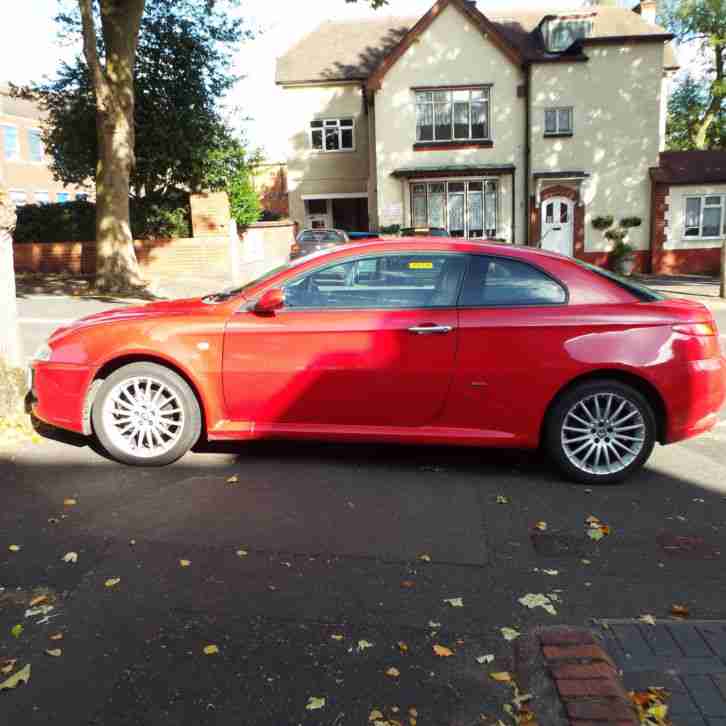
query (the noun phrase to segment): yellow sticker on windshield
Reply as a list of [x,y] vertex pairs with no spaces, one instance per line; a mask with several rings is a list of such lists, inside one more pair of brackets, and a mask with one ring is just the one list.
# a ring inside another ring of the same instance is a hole
[[433,262],[425,262],[422,261],[418,262],[409,262],[409,269],[433,269]]

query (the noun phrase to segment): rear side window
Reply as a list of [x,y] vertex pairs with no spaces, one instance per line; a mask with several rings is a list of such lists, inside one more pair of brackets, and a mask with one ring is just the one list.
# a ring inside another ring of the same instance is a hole
[[461,307],[499,306],[557,305],[567,302],[567,293],[562,285],[538,269],[526,263],[507,258],[497,257],[473,256],[464,285],[460,301]]
[[649,302],[664,300],[668,297],[644,285],[639,284],[630,279],[619,275],[604,269],[579,260],[574,260],[576,263],[594,273],[609,280],[627,291],[641,301]]

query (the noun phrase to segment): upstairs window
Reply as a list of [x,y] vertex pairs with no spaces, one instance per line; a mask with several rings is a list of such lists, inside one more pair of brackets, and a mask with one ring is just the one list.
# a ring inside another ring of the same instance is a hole
[[545,109],[545,135],[553,136],[564,135],[571,135],[573,132],[573,109],[570,107],[562,107],[558,108],[549,108]]
[[68,192],[58,192],[56,196],[57,202],[60,203],[64,203],[69,202],[70,198],[70,196]]
[[2,125],[4,156],[5,160],[16,160],[20,159],[20,150],[18,133],[18,129],[14,126],[6,125]]
[[333,119],[313,120],[310,125],[310,138],[311,148],[317,151],[326,152],[353,151],[355,147],[354,140],[354,120],[350,118],[342,118],[340,119]]
[[29,157],[32,162],[42,162],[43,158],[43,149],[40,130],[35,129],[28,130],[28,137]]
[[722,195],[707,195],[703,196],[690,196],[686,198],[684,236],[691,238],[720,238],[726,235],[726,220],[724,216],[724,209],[726,198]]
[[490,102],[490,87],[478,87],[480,88],[416,91],[416,142],[472,140],[490,140],[489,110]]
[[571,19],[552,18],[543,23],[542,30],[544,44],[547,51],[554,53],[562,52],[566,50],[574,43],[579,40],[589,37],[592,33],[592,21],[588,19]]

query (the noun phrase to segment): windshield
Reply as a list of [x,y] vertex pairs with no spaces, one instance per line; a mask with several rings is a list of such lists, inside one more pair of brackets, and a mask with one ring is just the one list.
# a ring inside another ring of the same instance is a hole
[[336,231],[330,230],[324,231],[307,231],[302,233],[298,238],[298,242],[341,242],[345,241],[344,235]]
[[626,290],[642,301],[656,301],[668,299],[665,295],[659,293],[645,285],[636,282],[629,278],[622,276],[600,267],[575,259],[576,263],[599,275],[608,279]]
[[208,295],[202,299],[206,302],[219,302],[244,293],[256,285],[260,284],[295,265],[297,261],[281,265],[265,273],[261,276],[249,282],[242,286],[232,287],[227,288],[219,292]]

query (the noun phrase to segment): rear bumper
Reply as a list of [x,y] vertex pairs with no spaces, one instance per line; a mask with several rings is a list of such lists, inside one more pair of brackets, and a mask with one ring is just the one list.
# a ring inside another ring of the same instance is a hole
[[673,395],[668,418],[668,425],[664,443],[672,443],[699,435],[713,428],[718,420],[718,414],[726,401],[726,358],[722,357],[688,362],[688,373],[683,381],[679,381],[677,389]]
[[80,433],[84,433],[83,418],[83,410],[86,392],[93,378],[94,369],[85,366],[44,362],[33,362],[32,410],[34,415],[42,421],[56,427]]

